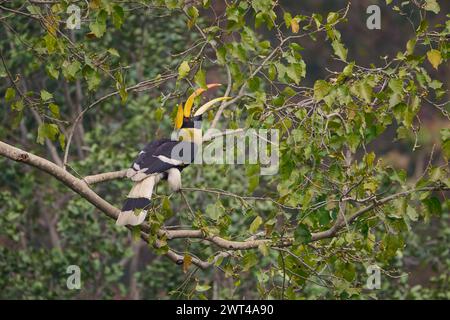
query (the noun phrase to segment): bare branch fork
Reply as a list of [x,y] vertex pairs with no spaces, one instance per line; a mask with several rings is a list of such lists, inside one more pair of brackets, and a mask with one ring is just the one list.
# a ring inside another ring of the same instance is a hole
[[[82,119],[85,113],[87,112],[102,102],[113,96],[119,95],[119,90],[112,92],[103,96],[92,103],[80,112],[74,120],[72,126],[70,130],[65,149],[64,153],[63,162],[62,166],[65,168],[67,164],[69,155],[70,147],[75,130],[78,125]],[[143,81],[135,85],[125,88],[126,92],[140,91],[145,90],[158,84],[175,77],[173,73],[156,79]]]
[[[9,159],[32,166],[51,175],[88,201],[111,219],[116,220],[120,210],[112,205],[101,197],[90,188],[89,184],[92,184],[125,177],[125,170],[105,173],[88,176],[83,179],[79,179],[54,163],[45,159],[0,141],[0,155]],[[275,242],[270,239],[254,239],[257,237],[252,237],[243,241],[237,241],[229,240],[213,235],[206,235],[200,230],[159,230],[157,235],[165,237],[168,240],[184,238],[200,239],[211,243],[225,251],[220,251],[211,262],[204,261],[194,257],[192,259],[193,264],[203,269],[212,266],[218,257],[230,256],[232,250],[245,250],[258,248],[261,245],[267,245],[273,248],[290,247],[293,243],[293,238],[286,238],[279,242]],[[357,218],[375,208],[400,197],[416,192],[422,192],[442,190],[450,191],[450,188],[443,186],[431,186],[418,189],[409,190],[397,193],[378,200],[354,213],[344,223],[343,219],[337,219],[331,228],[324,231],[312,233],[311,242],[334,237],[348,224],[355,222]],[[177,264],[183,264],[183,256],[170,249],[165,255]],[[150,229],[148,225],[144,224],[141,229],[141,237],[144,241],[149,242],[149,235]],[[154,247],[160,247],[161,243],[157,240]]]
[[[45,159],[15,147],[0,141],[0,155],[15,161],[30,165],[49,174],[83,197],[110,218],[116,220],[119,214],[120,210],[112,205],[101,197],[90,188],[86,182],[74,176],[55,164]],[[180,255],[169,249],[166,256],[179,265],[183,260],[183,256]],[[195,258],[193,258],[191,262],[202,268],[208,267],[208,263]],[[148,242],[148,235],[144,233],[141,236],[144,240]],[[110,178],[112,175],[103,175],[104,178],[106,176]],[[160,243],[156,242],[155,246],[158,247]],[[102,180],[97,178],[97,182]]]

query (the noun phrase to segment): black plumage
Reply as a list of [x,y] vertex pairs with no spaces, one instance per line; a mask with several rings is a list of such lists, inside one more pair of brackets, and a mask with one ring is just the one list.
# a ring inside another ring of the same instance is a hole
[[[205,112],[214,104],[230,98],[227,97],[217,98],[203,105],[191,116],[191,111],[195,98],[207,90],[204,88],[199,88],[194,91],[187,100],[184,107],[180,104],[178,108],[175,120],[175,128],[180,130],[180,141],[165,139],[156,140],[146,145],[127,171],[126,176],[136,182],[129,193],[122,209],[116,222],[117,225],[139,225],[144,221],[151,202],[151,198],[154,187],[161,179],[167,179],[170,187],[173,191],[177,191],[181,189],[181,171],[190,164],[194,162],[198,147],[202,143],[201,128],[202,114]],[[219,86],[219,84],[208,84],[207,88],[213,88]]]
[[[169,139],[163,139],[161,140],[154,141],[146,145],[137,158],[133,163],[131,167],[136,173],[140,172],[147,175],[158,173],[163,173],[172,168],[176,168],[182,171],[187,166],[194,161],[195,155],[197,150],[197,146],[194,142],[180,141],[173,141]],[[157,156],[161,156],[173,160],[173,164],[162,160]],[[182,162],[182,164],[178,164],[174,162]],[[172,152],[175,150],[180,152]]]
[[168,180],[173,190],[177,190],[181,187],[180,172],[191,163],[194,161],[197,150],[197,146],[194,142],[184,141],[175,141],[168,139],[160,139],[152,142],[146,145],[135,160],[127,173],[128,177],[137,182],[130,192],[124,204],[116,224],[121,225],[129,224],[132,225],[138,225],[142,223],[145,218],[148,209],[151,203],[151,198],[154,186],[162,179]]

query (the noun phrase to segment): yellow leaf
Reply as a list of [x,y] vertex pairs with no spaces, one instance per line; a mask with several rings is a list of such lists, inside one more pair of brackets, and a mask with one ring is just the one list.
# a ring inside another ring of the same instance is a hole
[[259,216],[257,216],[251,224],[249,230],[250,233],[255,233],[262,223],[263,222],[261,217]]
[[192,258],[191,256],[186,254],[185,256],[184,254],[183,263],[183,272],[186,273],[188,271],[189,267],[192,263]]
[[291,29],[293,33],[298,33],[299,31],[299,24],[297,20],[297,18],[296,20],[295,18],[291,20]]
[[43,21],[46,28],[50,34],[56,37],[56,32],[58,28],[58,23],[53,15],[50,15],[43,17]]
[[190,67],[187,61],[183,61],[180,65],[178,69],[178,79],[182,79],[186,77],[189,73],[190,71]]
[[375,193],[378,188],[378,186],[376,182],[372,181],[368,181],[363,184],[364,189],[373,192],[371,193]]
[[101,4],[101,0],[91,0],[89,5],[91,9],[96,10],[98,10],[100,8]]
[[258,248],[262,254],[264,256],[268,256],[269,252],[268,247],[266,244],[263,243],[259,245]]
[[441,64],[442,60],[441,54],[439,50],[433,49],[427,52],[427,54],[428,61],[429,61],[435,69],[438,69],[438,66]]

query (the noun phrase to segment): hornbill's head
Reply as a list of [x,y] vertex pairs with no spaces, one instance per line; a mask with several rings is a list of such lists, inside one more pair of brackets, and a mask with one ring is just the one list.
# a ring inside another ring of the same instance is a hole
[[189,97],[184,105],[180,104],[178,107],[178,109],[175,121],[175,128],[180,130],[180,136],[183,137],[183,140],[198,141],[198,135],[201,139],[201,127],[202,115],[214,105],[219,102],[230,99],[232,98],[228,97],[222,97],[216,98],[202,105],[195,111],[192,116],[191,113],[195,98],[199,96],[209,89],[220,86],[222,84],[208,84],[206,88],[200,88],[195,90]]

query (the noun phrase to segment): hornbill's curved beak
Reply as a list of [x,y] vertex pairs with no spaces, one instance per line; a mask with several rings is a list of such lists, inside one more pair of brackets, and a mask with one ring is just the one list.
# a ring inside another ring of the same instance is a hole
[[195,98],[202,94],[207,90],[212,88],[220,86],[222,84],[215,83],[213,84],[208,84],[206,89],[204,88],[200,88],[195,90],[188,98],[184,106],[184,117],[188,118],[189,116],[190,118],[191,111]]
[[[206,89],[202,88],[196,89],[188,98],[184,106],[180,103],[178,106],[177,112],[175,120],[175,128],[180,129],[183,124],[183,120],[186,118],[190,118],[191,116],[192,109],[195,98],[199,96],[208,90],[208,89],[220,86],[222,84],[215,83],[213,84],[208,84]],[[210,101],[199,107],[194,114],[194,117],[200,116],[204,113],[215,104],[222,101],[227,100],[232,98],[228,97],[219,97],[221,98],[216,98]]]
[[208,109],[218,102],[231,99],[231,97],[224,96],[226,97],[222,97],[216,98],[208,102],[203,105],[194,113],[194,117],[197,116],[199,116],[206,112]]

